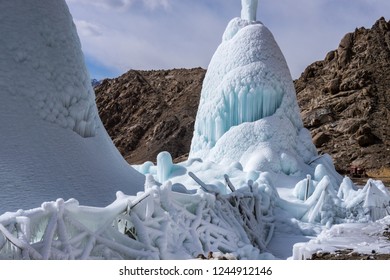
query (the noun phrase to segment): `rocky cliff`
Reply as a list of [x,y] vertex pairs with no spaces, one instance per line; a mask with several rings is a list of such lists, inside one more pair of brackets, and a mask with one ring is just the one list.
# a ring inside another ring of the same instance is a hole
[[345,35],[336,50],[330,51],[322,61],[318,61],[308,66],[299,79],[294,82],[305,126],[311,130],[314,142],[320,152],[329,153],[333,158],[337,168],[341,171],[347,170],[351,165],[371,170],[390,166],[390,130],[389,126],[390,116],[390,23],[382,18],[375,23],[371,29],[359,28],[353,32]]

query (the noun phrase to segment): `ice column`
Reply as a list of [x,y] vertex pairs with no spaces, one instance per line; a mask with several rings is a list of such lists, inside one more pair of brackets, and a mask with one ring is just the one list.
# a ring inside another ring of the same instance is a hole
[[169,152],[164,152],[166,151],[159,153],[157,157],[157,177],[160,183],[163,183],[169,179],[172,169],[173,165],[172,158]]
[[241,18],[245,20],[251,21],[256,21],[256,16],[258,4],[258,0],[241,0],[242,3]]

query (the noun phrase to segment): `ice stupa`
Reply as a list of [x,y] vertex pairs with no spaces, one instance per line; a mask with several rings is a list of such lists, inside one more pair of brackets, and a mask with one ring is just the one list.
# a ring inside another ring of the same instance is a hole
[[316,148],[312,143],[309,131],[303,127],[293,82],[286,61],[272,34],[265,25],[256,20],[257,1],[246,1],[242,0],[241,18],[235,18],[228,25],[223,35],[222,42],[216,51],[210,63],[204,80],[191,148],[190,157],[210,160],[215,162],[228,161],[239,161],[246,171],[255,170],[282,172],[289,175],[297,172],[304,171],[304,165],[317,156]]
[[0,212],[14,211],[20,208],[26,209],[38,207],[42,202],[55,200],[60,197],[64,199],[77,198],[81,203],[93,206],[105,206],[114,200],[116,191],[121,190],[129,194],[135,194],[138,190],[143,189],[144,177],[128,165],[112,143],[99,118],[89,75],[86,69],[77,32],[66,4],[64,0],[43,0],[37,1],[14,0],[0,2],[0,169]]

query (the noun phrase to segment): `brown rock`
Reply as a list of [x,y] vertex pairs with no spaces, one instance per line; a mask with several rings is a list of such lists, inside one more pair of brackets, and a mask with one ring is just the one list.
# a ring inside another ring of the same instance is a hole
[[321,132],[317,134],[313,137],[313,142],[316,147],[320,147],[327,143],[331,138],[330,136],[323,132]]
[[[321,152],[332,154],[337,170],[347,170],[352,162],[358,162],[366,169],[376,170],[390,165],[390,128],[388,124],[390,117],[390,23],[381,17],[370,29],[359,28],[343,37],[337,50],[329,52],[323,61],[310,64],[298,80],[294,81],[297,92],[298,102],[301,108],[304,124],[313,132],[315,143],[321,147]],[[319,131],[332,136],[332,141],[328,141]],[[324,108],[329,108],[325,113]]]
[[347,33],[341,41],[338,50],[338,55],[339,59],[338,60],[338,64],[342,67],[346,67],[350,60],[352,55],[352,49],[354,42],[354,33]]
[[336,79],[332,79],[329,83],[329,92],[332,94],[337,94],[340,90],[340,79],[338,78],[334,78]]
[[199,101],[201,88],[205,73],[204,69],[196,68],[194,69],[179,69],[152,71],[138,71],[132,70],[115,79],[107,79],[95,88],[97,104],[102,121],[113,141],[126,160],[133,164],[149,161],[156,161],[157,154],[162,151],[169,151],[174,159],[188,153],[193,133],[193,128]]

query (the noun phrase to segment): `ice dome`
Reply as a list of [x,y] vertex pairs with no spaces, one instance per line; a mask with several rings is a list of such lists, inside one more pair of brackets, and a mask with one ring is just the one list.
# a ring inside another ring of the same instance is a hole
[[312,142],[310,132],[303,127],[294,87],[290,72],[284,57],[272,34],[266,26],[258,21],[254,21],[256,17],[254,12],[258,1],[243,1],[242,17],[233,19],[228,25],[223,35],[222,42],[211,59],[202,88],[200,103],[196,118],[194,135],[191,146],[190,157],[205,159],[216,162],[226,162],[240,161],[245,170],[256,170],[281,172],[288,174],[296,173],[317,154],[316,149]]
[[82,203],[94,206],[104,206],[114,200],[116,191],[121,190],[133,195],[139,190],[143,189],[144,177],[128,165],[116,149],[104,128],[99,118],[89,75],[86,69],[79,39],[65,0],[43,0],[37,1],[13,0],[0,2],[0,183],[0,212],[39,207],[42,202],[55,200],[59,197],[66,199],[75,197]]

